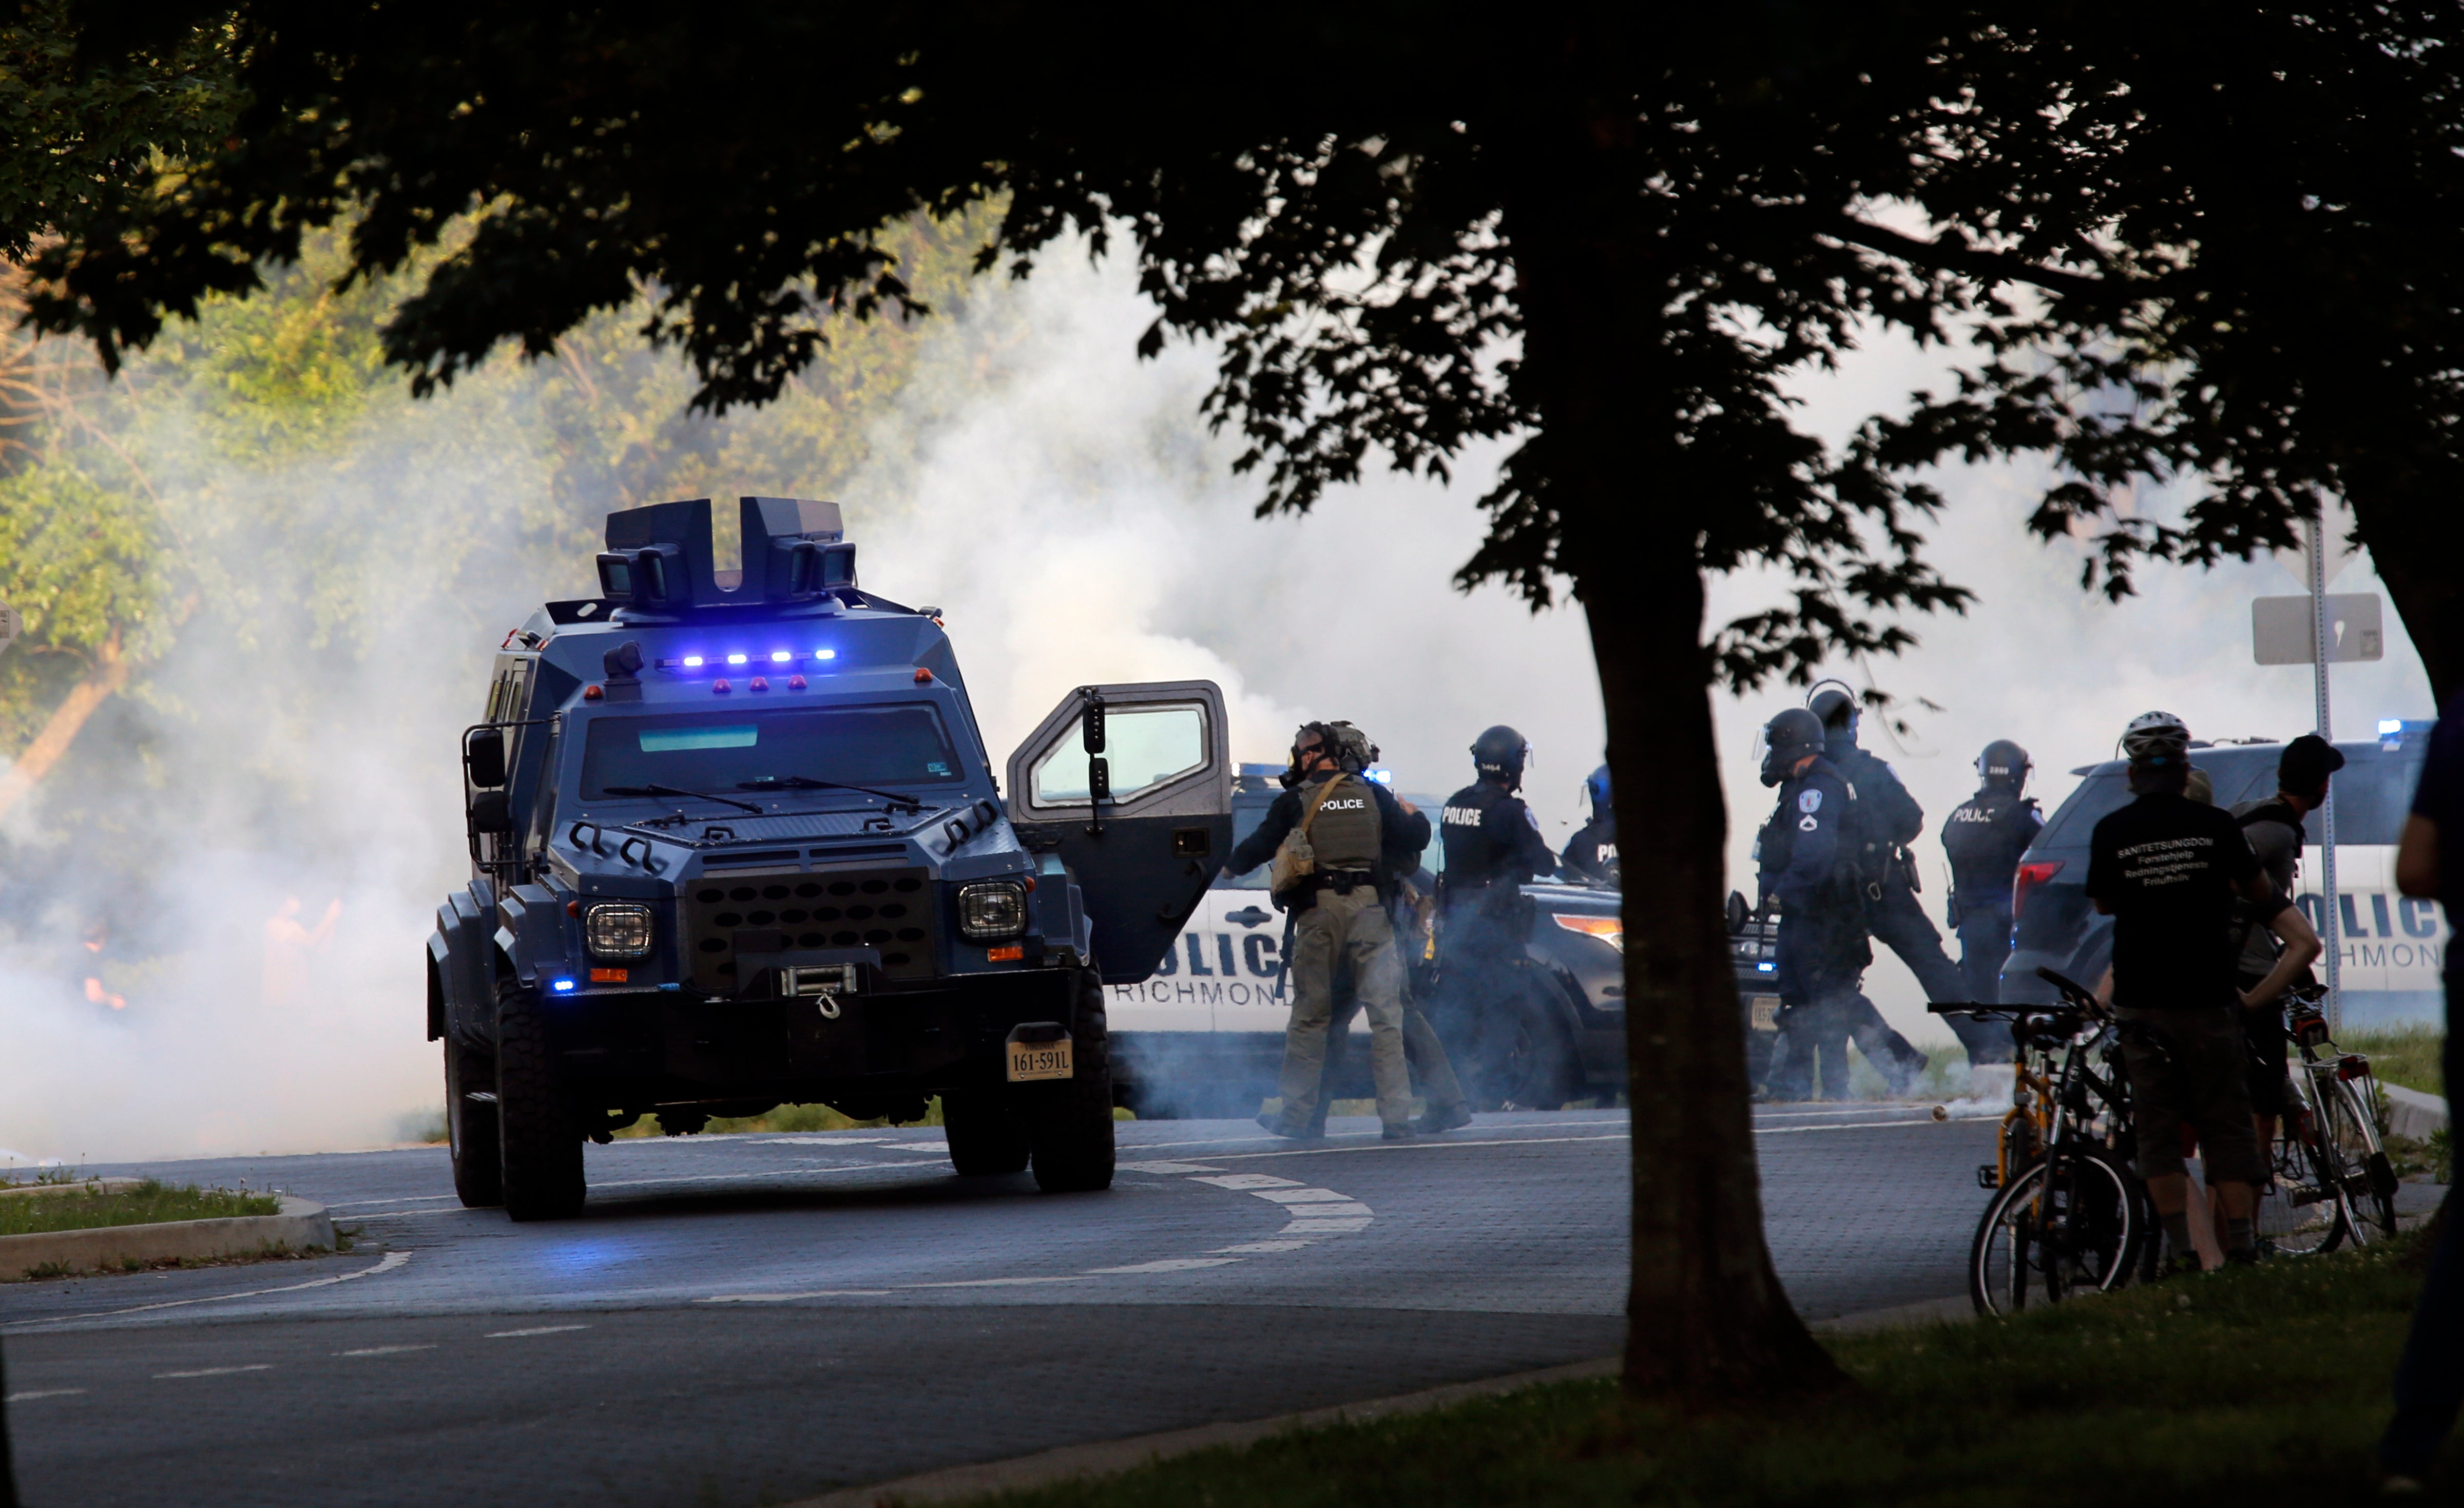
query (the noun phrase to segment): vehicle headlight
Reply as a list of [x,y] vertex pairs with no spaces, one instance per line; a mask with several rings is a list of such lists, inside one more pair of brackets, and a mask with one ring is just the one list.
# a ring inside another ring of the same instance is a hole
[[1027,916],[1024,891],[1018,884],[1003,882],[980,882],[963,886],[958,893],[959,928],[963,936],[972,941],[996,941],[1020,936],[1025,929]]
[[602,958],[636,958],[649,953],[652,938],[652,917],[649,907],[628,903],[602,903],[589,908],[585,918],[585,941],[590,954]]
[[1561,913],[1551,913],[1555,923],[1564,929],[1593,937],[1608,943],[1622,953],[1622,918]]

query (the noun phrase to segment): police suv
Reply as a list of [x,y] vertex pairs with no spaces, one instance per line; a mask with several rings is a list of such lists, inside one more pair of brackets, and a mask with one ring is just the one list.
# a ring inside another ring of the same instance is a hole
[[[1287,915],[1272,908],[1265,865],[1242,875],[1221,874],[1171,949],[1145,981],[1111,987],[1115,1076],[1126,1082],[1125,1100],[1140,1117],[1249,1116],[1275,1088],[1289,1009],[1284,982]],[[1472,1021],[1437,1010],[1430,1017],[1476,1106],[1549,1109],[1623,1084],[1625,1060],[1620,905],[1615,889],[1543,880],[1522,887],[1532,911],[1521,998]],[[1231,797],[1234,843],[1255,830],[1280,791],[1280,765],[1241,765]],[[1417,1001],[1430,1002],[1434,978],[1426,906],[1407,910],[1398,932]],[[1372,1095],[1365,1046],[1337,1042],[1329,1057],[1332,1098]],[[1413,888],[1428,897],[1443,862],[1443,844],[1433,832]],[[1434,816],[1443,799],[1407,794],[1412,805]],[[1367,1022],[1355,1016],[1349,1035],[1366,1041]],[[1391,771],[1372,768],[1367,777],[1391,785]]]
[[[2393,883],[2393,857],[2427,748],[2430,721],[2382,722],[2377,743],[2338,743],[2347,764],[2334,776],[2343,1020],[2357,1027],[2443,1019],[2439,978],[2451,927],[2435,901],[2400,896]],[[2056,810],[2020,861],[2013,886],[2013,950],[2000,977],[2004,1003],[2052,1004],[2054,991],[2035,975],[2040,965],[2089,983],[2101,976],[2110,960],[2112,919],[2096,915],[2084,893],[2090,837],[2099,819],[2129,802],[2125,763],[2116,760],[2079,768],[2080,783]],[[2191,764],[2210,774],[2217,806],[2228,807],[2274,794],[2281,742],[2192,746]],[[2308,814],[2295,898],[2323,938],[2325,927],[2321,850],[2323,813]]]
[[962,1174],[1032,1172],[1046,1190],[1108,1187],[1113,1172],[1111,1056],[1104,987],[1142,981],[1173,946],[1230,841],[1229,769],[1221,696],[1208,681],[1084,687],[1066,699],[1009,758],[1003,795],[936,609],[905,607],[862,590],[835,503],[744,498],[740,569],[718,569],[708,499],[610,514],[597,598],[546,604],[498,654],[483,718],[462,735],[471,882],[441,906],[427,956],[429,1036],[443,1047],[454,1181],[462,1201],[530,1220],[573,1214],[585,1200],[583,1146],[652,1113],[671,1134],[790,1102],[826,1102],[856,1118],[916,1119],[939,1096],[953,1162]]

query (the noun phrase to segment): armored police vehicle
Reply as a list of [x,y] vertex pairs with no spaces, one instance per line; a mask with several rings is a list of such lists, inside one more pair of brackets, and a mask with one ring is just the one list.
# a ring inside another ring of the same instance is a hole
[[[2443,1018],[2439,978],[2451,927],[2434,901],[2403,897],[2393,884],[2393,857],[2427,748],[2430,722],[2389,721],[2377,742],[2337,743],[2347,763],[2333,778],[2336,821],[2342,1006],[2344,1022],[2359,1027]],[[2131,801],[2123,761],[2079,767],[2080,783],[2059,806],[2021,859],[2013,885],[2013,950],[2000,976],[2004,1003],[2051,1004],[2053,991],[2035,972],[2042,965],[2083,982],[2099,979],[2110,961],[2112,920],[2096,914],[2084,892],[2091,836],[2098,820]],[[2209,774],[2220,808],[2273,795],[2282,743],[2192,745],[2191,764]],[[2326,918],[2321,860],[2322,814],[2307,815],[2295,899],[2323,938]]]
[[1008,759],[1006,793],[996,778],[937,609],[906,607],[863,590],[835,503],[744,498],[739,568],[718,568],[709,499],[662,503],[609,515],[598,598],[549,603],[502,646],[481,721],[462,735],[472,881],[441,906],[428,955],[428,1033],[443,1043],[453,1172],[461,1200],[524,1220],[572,1215],[585,1200],[583,1146],[652,1113],[671,1135],[788,1102],[825,1102],[856,1118],[915,1119],[939,1096],[953,1162],[964,1175],[1026,1170],[1048,1191],[1105,1188],[1113,1174],[1111,1062],[1103,987],[1142,981],[1172,945],[1229,843],[1229,769],[1221,696],[1208,681],[1099,686],[1073,692]]
[[[1284,978],[1287,916],[1271,907],[1265,866],[1244,874],[1222,874],[1149,979],[1111,988],[1109,1008],[1124,1100],[1141,1117],[1247,1117],[1275,1090],[1288,1012]],[[1557,1109],[1569,1099],[1619,1089],[1624,1081],[1622,934],[1617,892],[1594,885],[1545,880],[1523,887],[1532,911],[1521,995],[1475,1017],[1437,1009],[1431,1018],[1476,1106]],[[1240,765],[1232,796],[1234,843],[1255,830],[1281,790],[1279,765]],[[1370,1097],[1366,1021],[1354,1015],[1350,1034],[1360,1042],[1332,1044],[1328,1065],[1332,1098]],[[1417,999],[1434,999],[1426,908],[1399,908],[1398,935]],[[1432,896],[1444,849],[1434,832],[1412,884],[1419,896]],[[1435,813],[1443,798],[1405,795],[1420,810]],[[1391,785],[1391,772],[1374,767],[1367,776]]]

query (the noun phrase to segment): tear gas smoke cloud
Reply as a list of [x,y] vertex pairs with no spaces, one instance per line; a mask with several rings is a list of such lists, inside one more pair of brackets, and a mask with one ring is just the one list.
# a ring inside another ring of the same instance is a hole
[[[10,818],[15,861],[56,876],[0,958],[0,1009],[13,1029],[0,1081],[0,1145],[35,1157],[99,1159],[372,1145],[441,1099],[434,1048],[424,1040],[421,950],[439,898],[465,878],[452,738],[475,715],[495,641],[544,597],[584,591],[597,511],[656,499],[609,496],[544,532],[503,500],[539,495],[554,432],[517,397],[464,390],[372,425],[343,457],[282,473],[190,455],[188,526],[227,572],[322,551],[374,612],[353,636],[313,592],[263,589],[246,616],[201,619],[140,699],[91,724],[55,787]],[[1074,685],[1098,680],[1213,677],[1226,690],[1236,758],[1278,761],[1302,718],[1348,717],[1372,732],[1403,789],[1442,795],[1467,779],[1466,744],[1487,723],[1512,722],[1535,744],[1529,794],[1553,842],[1577,821],[1577,787],[1602,755],[1599,700],[1581,619],[1570,610],[1533,615],[1502,589],[1458,594],[1449,578],[1478,543],[1493,455],[1470,457],[1451,488],[1381,475],[1303,519],[1253,520],[1254,491],[1194,413],[1210,360],[1184,346],[1140,364],[1133,342],[1150,319],[1127,269],[1053,257],[996,320],[947,322],[855,482],[841,489],[869,586],[901,601],[942,604],[997,760]],[[1918,623],[1922,648],[1871,673],[1903,700],[1931,699],[1905,748],[1871,733],[1935,820],[1971,787],[1968,760],[1991,737],[2015,737],[2035,753],[2048,808],[2131,714],[2165,705],[2204,734],[2288,733],[2310,727],[2305,676],[2248,664],[2246,597],[2294,588],[2276,566],[2148,573],[2143,599],[2113,610],[2077,590],[2075,552],[2026,540],[2024,477],[1985,469],[1944,478],[1954,503],[1931,548],[1938,565],[1983,598],[1968,617]],[[1737,885],[1751,891],[1746,852],[1770,798],[1754,780],[1754,727],[1796,693],[1779,689],[1717,705]],[[1807,393],[1813,414],[1837,427],[1928,378],[1928,361],[1887,346]],[[2430,710],[2417,661],[2394,633],[2387,663],[2338,672],[2343,727]],[[147,942],[148,962],[114,977],[124,1012],[84,1000],[80,931],[97,915]],[[1876,969],[1876,997],[1910,1034],[1939,1037],[1894,962]],[[1621,792],[1628,863],[1651,862],[1651,794]],[[1717,611],[1742,611],[1770,584],[1744,579],[1718,589]],[[812,495],[796,476],[744,476],[736,490]],[[1930,821],[1924,860],[1931,908],[1943,889]],[[113,868],[93,861],[99,835],[140,859]],[[341,902],[330,938],[314,931],[332,899]],[[2370,589],[2361,566],[2338,588]],[[97,789],[99,774],[143,779]]]

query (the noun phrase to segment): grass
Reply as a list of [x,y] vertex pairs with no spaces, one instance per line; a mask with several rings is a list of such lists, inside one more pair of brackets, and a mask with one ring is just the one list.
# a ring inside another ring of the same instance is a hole
[[276,1195],[187,1186],[166,1186],[151,1179],[133,1186],[107,1193],[91,1186],[65,1189],[56,1195],[29,1195],[0,1201],[0,1236],[219,1217],[267,1215],[280,1212]]
[[[904,1124],[910,1126],[939,1126],[944,1124],[939,1098],[930,1099],[922,1120],[896,1123],[883,1119],[856,1120],[826,1105],[781,1105],[758,1117],[712,1119],[703,1129],[708,1133],[754,1132],[805,1134]],[[647,1115],[631,1126],[613,1133],[618,1138],[656,1137],[665,1134],[656,1115]]]
[[[1832,1352],[1859,1386],[1826,1404],[1699,1421],[1622,1405],[1612,1382],[1561,1384],[1407,1417],[1281,1435],[1249,1448],[1199,1453],[1110,1477],[979,1499],[1022,1508],[1177,1508],[1190,1504],[1299,1508],[1440,1508],[1522,1504],[1892,1505],[1896,1508],[2013,1503],[2321,1505],[2369,1498],[2369,1450],[2387,1418],[2388,1383],[2418,1275],[2399,1264],[2410,1243],[2137,1289],[2009,1320],[1930,1326],[1831,1341]],[[2457,1453],[2450,1452],[2446,1487],[2455,1486]]]
[[2338,1046],[2347,1051],[2368,1055],[2372,1072],[2379,1080],[2433,1095],[2445,1095],[2441,1066],[2445,1032],[2426,1024],[2367,1031],[2349,1031],[2337,1037]]

